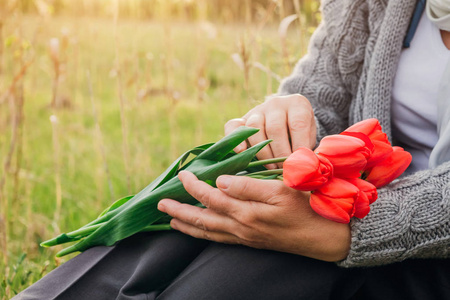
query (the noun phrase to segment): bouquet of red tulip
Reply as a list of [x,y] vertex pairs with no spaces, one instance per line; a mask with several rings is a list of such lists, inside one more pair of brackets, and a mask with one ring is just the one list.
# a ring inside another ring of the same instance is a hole
[[[165,197],[195,205],[202,205],[186,192],[177,175],[182,170],[190,171],[200,179],[213,186],[218,176],[227,174],[265,179],[283,179],[287,186],[304,191],[311,191],[310,205],[321,216],[337,222],[348,223],[352,216],[362,218],[368,214],[370,209],[369,205],[378,198],[376,188],[387,184],[403,173],[411,161],[411,155],[399,147],[392,147],[376,119],[370,119],[356,124],[340,134],[324,137],[315,151],[305,148],[298,149],[287,158],[279,158],[267,160],[256,160],[256,154],[271,141],[264,141],[240,153],[235,153],[233,149],[252,135],[256,133],[258,129],[242,127],[216,143],[207,144],[194,148],[180,156],[167,170],[135,196],[126,197],[118,200],[100,214],[98,218],[74,231],[62,234],[41,244],[46,247],[72,242],[77,242],[61,251],[56,256],[63,256],[76,251],[83,251],[94,246],[103,245],[110,246],[123,239],[139,232],[148,231],[169,230],[170,217],[157,209],[158,202]],[[263,166],[270,163],[284,161],[282,169],[268,170]]]
[[412,159],[411,155],[400,147],[391,146],[377,119],[370,119],[357,123],[338,135],[332,135],[324,137],[317,148],[313,151],[307,148],[301,148],[292,153],[283,164],[283,175],[285,184],[295,189],[305,191],[311,191],[310,204],[314,211],[326,218],[341,223],[348,223],[351,217],[363,218],[369,213],[370,209],[369,205],[377,199],[377,189],[389,183],[403,173],[409,165]]

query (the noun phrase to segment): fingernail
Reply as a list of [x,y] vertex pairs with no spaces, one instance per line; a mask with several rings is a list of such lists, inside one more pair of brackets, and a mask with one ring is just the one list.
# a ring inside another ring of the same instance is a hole
[[186,175],[187,171],[180,171],[178,174],[179,179],[182,180]]
[[179,228],[177,227],[175,219],[172,219],[170,223],[171,228],[176,230],[177,229]]
[[233,177],[229,176],[222,175],[221,177],[220,175],[216,181],[216,185],[220,188],[223,189],[227,189],[230,185]]
[[163,200],[159,202],[157,207],[159,211],[165,212],[165,205],[161,202],[163,202]]

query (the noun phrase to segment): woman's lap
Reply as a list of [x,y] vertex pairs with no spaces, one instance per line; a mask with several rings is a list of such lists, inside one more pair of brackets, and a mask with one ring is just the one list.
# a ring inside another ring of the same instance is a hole
[[116,299],[120,300],[145,299],[349,299],[356,293],[355,299],[397,299],[398,295],[421,295],[431,288],[435,289],[427,294],[429,299],[436,299],[450,292],[450,287],[445,285],[450,279],[448,261],[409,261],[384,267],[364,269],[360,268],[349,269],[339,268],[334,264],[285,253],[254,249],[242,246],[213,243],[192,238],[177,232],[163,232],[139,234],[120,242],[116,247],[95,247],[70,260],[17,296],[14,300],[31,299]]
[[343,299],[348,298],[356,292],[358,286],[362,284],[362,276],[356,276],[361,270],[342,269],[333,264],[295,255],[264,250],[259,250],[241,246],[211,243],[156,299],[308,299]]
[[177,232],[153,234],[138,234],[123,241],[112,247],[94,247],[80,254],[59,267],[18,295],[16,300],[29,299],[79,299],[88,300],[93,299],[97,300],[108,299],[147,299],[146,294],[152,291],[159,292],[183,270],[208,245],[207,241],[195,239]]

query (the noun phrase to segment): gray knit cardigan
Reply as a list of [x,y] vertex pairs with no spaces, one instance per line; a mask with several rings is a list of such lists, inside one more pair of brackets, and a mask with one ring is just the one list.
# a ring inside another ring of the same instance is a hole
[[[323,21],[312,37],[307,55],[299,61],[292,75],[283,81],[278,93],[283,95],[299,93],[307,97],[313,106],[318,127],[318,139],[326,135],[340,132],[353,123],[372,117],[379,119],[384,131],[391,137],[390,105],[393,81],[402,47],[402,43],[406,33],[416,4],[415,0],[324,0],[322,4]],[[379,198],[373,205],[368,216],[362,220],[356,219],[351,221],[352,235],[351,249],[347,258],[339,263],[340,266],[349,267],[382,265],[413,258],[450,258],[450,161],[432,169],[418,172],[395,181],[386,187],[379,189]]]

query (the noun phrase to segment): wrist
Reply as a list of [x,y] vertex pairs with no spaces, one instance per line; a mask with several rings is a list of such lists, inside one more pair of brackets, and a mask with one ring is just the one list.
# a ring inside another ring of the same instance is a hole
[[349,224],[338,223],[324,218],[316,214],[311,208],[311,213],[314,214],[309,227],[309,233],[306,239],[309,246],[307,250],[308,253],[302,255],[329,262],[335,262],[343,260],[348,256],[350,250],[351,240],[351,228]]

